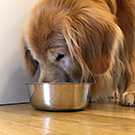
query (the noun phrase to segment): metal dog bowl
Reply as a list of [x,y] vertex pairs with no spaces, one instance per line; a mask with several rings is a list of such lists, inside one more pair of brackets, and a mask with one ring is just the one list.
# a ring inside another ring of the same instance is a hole
[[88,102],[88,96],[91,84],[92,83],[30,83],[32,84],[27,84],[29,85],[30,99],[32,106],[36,109],[42,110],[59,111],[63,111],[80,110],[85,109],[86,106]]

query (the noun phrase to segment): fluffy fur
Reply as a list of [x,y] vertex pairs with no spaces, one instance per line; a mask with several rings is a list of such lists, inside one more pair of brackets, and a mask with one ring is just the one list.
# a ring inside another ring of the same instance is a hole
[[[40,79],[45,78],[45,74],[49,76],[48,81],[54,81],[58,79],[58,77],[64,80],[68,80],[69,78],[73,81],[78,77],[80,81],[89,81],[92,77],[96,80],[96,84],[92,86],[91,99],[93,102],[102,101],[108,101],[112,95],[112,92],[116,97],[120,92],[120,99],[122,104],[127,105],[134,105],[135,101],[135,81],[134,77],[135,69],[135,13],[135,0],[42,0],[33,8],[31,16],[24,36],[25,48],[24,52],[27,65],[28,68],[32,73],[34,75],[39,64],[41,66],[41,70]],[[57,66],[56,63],[52,62],[54,56],[49,57],[52,51],[48,53],[51,47],[55,53],[57,50],[58,46],[65,51],[66,48],[67,57],[68,56],[66,60],[72,58],[69,63],[68,68],[61,67],[56,69]],[[35,61],[36,59],[38,63]]]

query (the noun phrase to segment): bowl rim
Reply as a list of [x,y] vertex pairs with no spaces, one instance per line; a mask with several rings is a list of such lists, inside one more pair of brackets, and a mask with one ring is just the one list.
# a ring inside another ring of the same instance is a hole
[[83,84],[87,84],[91,85],[95,83],[93,82],[27,82],[24,84],[29,85],[41,85],[45,84],[54,85],[72,85],[70,84],[74,85],[75,83],[75,85],[79,84],[77,85]]

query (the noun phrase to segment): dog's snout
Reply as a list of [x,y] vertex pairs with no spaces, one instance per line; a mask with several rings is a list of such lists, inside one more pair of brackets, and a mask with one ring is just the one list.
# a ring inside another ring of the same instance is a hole
[[47,78],[47,77],[41,80],[40,78],[40,82],[44,82],[42,83],[49,82],[74,82],[72,80],[66,77],[62,78],[59,78],[61,77],[54,79],[56,78]]
[[70,77],[65,73],[61,71],[62,72],[56,72],[58,73],[54,72],[50,72],[46,74],[44,72],[40,73],[40,75],[38,81],[41,82],[72,82],[72,78],[71,80]]

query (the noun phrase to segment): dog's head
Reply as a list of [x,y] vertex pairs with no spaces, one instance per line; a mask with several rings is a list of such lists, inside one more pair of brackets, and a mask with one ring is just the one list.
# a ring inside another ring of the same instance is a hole
[[111,68],[113,62],[113,58],[117,49],[119,45],[122,40],[122,35],[121,31],[117,25],[114,20],[114,16],[110,13],[108,7],[102,3],[96,3],[92,1],[82,0],[78,1],[74,0],[56,0],[58,1],[50,0],[44,0],[40,3],[33,9],[31,18],[30,18],[27,30],[24,37],[25,43],[24,48],[24,52],[27,65],[33,76],[36,72],[39,65],[40,69],[40,76],[39,81],[78,81],[82,80],[89,81],[91,76],[101,74],[105,72]]

